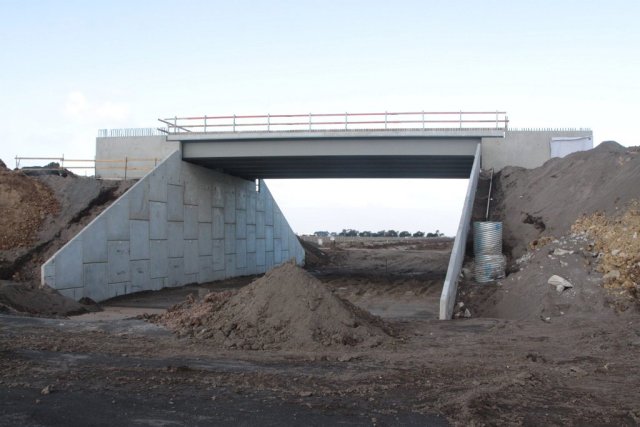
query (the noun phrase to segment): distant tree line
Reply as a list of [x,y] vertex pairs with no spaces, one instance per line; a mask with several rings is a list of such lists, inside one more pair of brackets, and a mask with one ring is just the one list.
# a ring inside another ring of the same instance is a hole
[[343,236],[350,237],[441,237],[445,235],[438,230],[434,232],[429,232],[417,231],[413,233],[406,231],[397,231],[392,229],[388,230],[383,230],[375,232],[369,231],[360,231],[353,229],[344,229],[340,232],[318,231],[314,232],[314,235],[318,237]]

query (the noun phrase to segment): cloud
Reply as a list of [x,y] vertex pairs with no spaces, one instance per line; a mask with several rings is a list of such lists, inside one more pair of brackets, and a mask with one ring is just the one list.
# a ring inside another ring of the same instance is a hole
[[98,103],[93,103],[87,100],[87,97],[80,91],[73,91],[68,94],[63,110],[65,116],[75,120],[92,123],[98,122],[102,123],[109,122],[122,122],[130,117],[130,108],[128,104],[109,101]]

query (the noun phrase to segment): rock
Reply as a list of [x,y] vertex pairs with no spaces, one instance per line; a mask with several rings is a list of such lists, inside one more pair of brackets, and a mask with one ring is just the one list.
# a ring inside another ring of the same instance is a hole
[[471,269],[465,267],[464,269],[463,267],[461,271],[464,278],[468,279],[472,278],[473,273],[472,273]]
[[611,251],[611,255],[614,256],[618,256],[616,255],[620,254],[621,250],[619,249],[615,249]]
[[465,303],[461,301],[457,303],[458,306],[461,310],[463,308],[465,304],[463,304]]
[[603,276],[603,281],[614,280],[616,280],[620,278],[620,271],[618,270],[612,270],[608,272]]
[[552,275],[548,280],[548,284],[555,286],[558,293],[562,293],[565,289],[573,288],[573,284],[572,284],[568,281],[562,277],[557,275]]
[[471,318],[471,311],[470,313],[469,309],[465,309],[464,312],[463,317],[466,318]]
[[561,248],[557,248],[553,251],[553,255],[560,256],[566,255],[573,254],[573,251],[571,250],[566,250]]
[[50,385],[48,385],[42,389],[40,393],[42,395],[48,395],[53,391],[53,387]]

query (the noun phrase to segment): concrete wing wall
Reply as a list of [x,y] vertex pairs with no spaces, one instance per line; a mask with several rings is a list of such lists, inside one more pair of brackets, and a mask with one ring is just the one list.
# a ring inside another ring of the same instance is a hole
[[593,138],[593,132],[589,130],[519,130],[508,130],[503,138],[482,138],[482,169],[493,169],[498,171],[507,166],[518,166],[526,168],[537,168],[551,158],[551,151],[550,144],[553,137],[582,137]]
[[155,166],[180,147],[179,141],[167,141],[166,136],[154,136],[101,137],[96,138],[96,177],[104,179],[138,179],[150,172]]
[[243,275],[263,273],[276,265],[293,258],[301,265],[304,260],[304,251],[265,184],[261,181],[260,192],[256,192],[255,183],[220,173],[182,161],[180,152],[176,151],[115,202],[42,266],[42,284],[47,285],[76,300],[86,296],[97,302],[128,293],[205,282]]

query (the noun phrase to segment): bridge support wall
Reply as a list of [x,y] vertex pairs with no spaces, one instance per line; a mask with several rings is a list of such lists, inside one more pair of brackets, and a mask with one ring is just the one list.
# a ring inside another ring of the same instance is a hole
[[47,285],[76,300],[86,296],[98,302],[120,295],[147,290],[154,290],[265,272],[274,266],[293,258],[301,265],[304,261],[304,251],[263,181],[256,192],[256,183],[220,173],[182,161],[180,151],[175,151],[108,208],[42,266],[42,284]]

